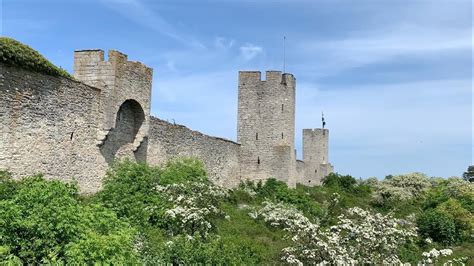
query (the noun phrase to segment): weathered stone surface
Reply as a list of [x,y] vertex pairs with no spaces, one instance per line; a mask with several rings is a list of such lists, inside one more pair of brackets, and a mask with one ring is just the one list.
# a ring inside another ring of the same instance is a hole
[[220,138],[206,135],[150,116],[152,69],[138,62],[128,61],[126,55],[116,51],[109,51],[106,62],[103,50],[81,50],[74,53],[74,77],[81,82],[63,78],[58,78],[0,65],[0,169],[8,169],[17,178],[41,172],[48,178],[60,178],[66,181],[77,180],[83,193],[93,193],[101,188],[101,180],[110,164],[115,160],[127,157],[133,160],[146,161],[152,164],[160,164],[179,156],[194,156],[203,160],[211,180],[220,185],[231,187],[246,179],[263,180],[274,177],[292,186],[299,182],[308,185],[317,185],[324,176],[334,170],[328,162],[328,130],[303,130],[303,149],[304,161],[297,161],[294,148],[295,128],[295,78],[290,74],[283,74],[278,71],[266,71],[266,80],[261,80],[261,72],[239,72],[238,143]]

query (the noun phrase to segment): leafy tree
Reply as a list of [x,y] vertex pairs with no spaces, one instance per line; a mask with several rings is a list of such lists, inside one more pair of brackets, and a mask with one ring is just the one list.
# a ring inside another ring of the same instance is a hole
[[472,165],[468,167],[467,171],[463,173],[463,177],[466,181],[473,182],[474,182],[474,165]]
[[349,175],[341,175],[337,173],[331,173],[323,179],[323,184],[324,186],[338,189],[346,191],[351,191],[354,187],[357,182],[357,180],[351,176]]
[[[114,213],[98,205],[82,206],[78,196],[78,190],[76,184],[66,184],[59,181],[46,181],[40,176],[35,176],[23,180],[17,183],[14,193],[10,198],[0,200],[0,244],[4,254],[10,254],[1,259],[9,261],[13,258],[18,258],[24,263],[32,264],[37,263],[73,262],[96,263],[118,263],[128,261],[134,261],[136,255],[133,249],[133,244],[135,233],[128,224],[117,219]],[[84,245],[92,240],[96,240],[94,245]],[[112,239],[120,239],[120,241],[109,241]],[[82,253],[90,255],[80,257]]]

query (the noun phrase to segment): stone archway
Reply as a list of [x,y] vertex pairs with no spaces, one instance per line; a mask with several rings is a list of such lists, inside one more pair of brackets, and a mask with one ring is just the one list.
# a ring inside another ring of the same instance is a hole
[[118,156],[120,157],[124,155],[134,155],[133,143],[134,143],[141,128],[145,121],[145,113],[140,103],[132,99],[128,99],[121,104],[117,112],[115,122],[114,128],[111,130],[103,144],[100,148],[101,153],[109,164],[113,162]]

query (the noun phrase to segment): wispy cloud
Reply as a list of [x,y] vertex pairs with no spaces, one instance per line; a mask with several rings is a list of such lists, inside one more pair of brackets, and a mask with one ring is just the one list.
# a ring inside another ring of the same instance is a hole
[[246,44],[240,47],[240,53],[243,58],[248,61],[253,59],[257,56],[263,52],[263,48],[259,46],[249,43]]
[[471,29],[435,28],[437,29],[399,24],[392,28],[373,29],[372,32],[356,33],[349,34],[346,38],[334,40],[307,40],[302,42],[294,47],[295,53],[299,54],[301,59],[307,58],[314,60],[316,57],[320,67],[317,72],[323,73],[336,73],[342,70],[359,67],[381,62],[385,62],[398,59],[402,56],[414,58],[415,57],[432,56],[441,53],[449,53],[461,51],[470,51],[472,44]]
[[183,44],[201,48],[205,46],[202,43],[193,37],[179,30],[165,19],[158,11],[147,5],[140,0],[103,0],[104,5],[130,20],[144,27],[146,27],[171,38]]

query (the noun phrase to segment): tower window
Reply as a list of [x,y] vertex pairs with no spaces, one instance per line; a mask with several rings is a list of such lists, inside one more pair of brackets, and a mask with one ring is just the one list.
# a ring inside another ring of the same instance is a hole
[[315,169],[315,173],[317,173],[317,169]]
[[258,156],[257,163],[258,164],[260,164],[260,158]]
[[258,133],[256,133],[256,140],[258,140]]
[[283,113],[284,109],[284,104],[282,104],[281,106],[281,110]]
[[71,132],[70,136],[70,140],[73,140],[74,134],[74,132]]
[[284,138],[284,134],[282,132],[281,134],[281,138],[283,139]]

